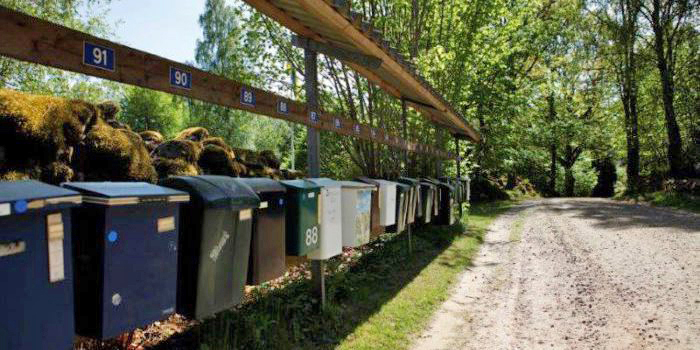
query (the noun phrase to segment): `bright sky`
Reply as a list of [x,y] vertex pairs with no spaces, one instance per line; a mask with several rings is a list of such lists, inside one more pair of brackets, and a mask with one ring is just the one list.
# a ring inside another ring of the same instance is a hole
[[196,39],[201,38],[201,30],[198,23],[199,15],[203,12],[205,0],[113,0],[110,5],[110,9],[107,19],[109,23],[117,23],[115,31],[119,42],[131,47],[161,56],[176,61],[184,63],[188,61],[193,62]]

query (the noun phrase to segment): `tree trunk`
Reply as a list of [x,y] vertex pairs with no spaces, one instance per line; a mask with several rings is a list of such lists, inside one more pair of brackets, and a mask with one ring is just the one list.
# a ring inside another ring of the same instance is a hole
[[568,197],[573,197],[574,195],[574,191],[575,179],[573,175],[572,164],[572,166],[566,167],[565,168],[565,196]]
[[659,70],[662,89],[665,119],[668,142],[667,154],[671,178],[682,178],[683,161],[682,160],[682,145],[680,132],[676,117],[673,103],[674,97],[674,68],[672,65],[674,61],[673,56],[673,42],[666,37],[665,29],[660,17],[661,5],[660,0],[654,0],[652,3],[653,8],[651,12],[651,23],[654,34],[654,46],[657,59],[657,67]]
[[557,196],[556,189],[557,166],[556,162],[557,158],[557,150],[556,145],[552,144],[550,147],[551,163],[550,163],[549,196]]

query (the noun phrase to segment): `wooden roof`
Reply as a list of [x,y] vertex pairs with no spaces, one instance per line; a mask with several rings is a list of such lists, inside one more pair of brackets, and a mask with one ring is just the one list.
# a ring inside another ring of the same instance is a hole
[[347,2],[343,0],[244,0],[250,5],[299,35],[322,43],[359,54],[378,58],[382,63],[375,68],[345,61],[346,64],[395,97],[406,100],[409,105],[421,111],[434,123],[445,128],[458,137],[470,139],[475,142],[480,142],[480,136],[449,103],[422,78],[413,65],[394,49],[382,37],[381,33],[362,20],[362,16],[350,10]]

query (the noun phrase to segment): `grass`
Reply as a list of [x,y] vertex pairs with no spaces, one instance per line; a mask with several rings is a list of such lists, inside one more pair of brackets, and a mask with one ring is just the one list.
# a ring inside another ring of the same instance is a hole
[[284,349],[329,348],[351,349],[404,348],[410,346],[413,337],[422,330],[432,315],[446,298],[459,273],[468,267],[488,227],[495,218],[510,207],[513,202],[496,202],[473,206],[462,222],[448,227],[424,226],[413,231],[413,254],[408,254],[406,235],[388,234],[359,250],[347,252],[341,257],[328,260],[326,278],[327,306],[318,312],[318,301],[312,296],[310,280],[302,277],[288,279],[282,288],[262,287],[255,290],[251,300],[235,310],[228,311],[158,345],[156,349],[185,349],[198,348],[207,350],[240,348],[251,349],[280,348]]
[[522,233],[524,226],[524,224],[526,213],[523,211],[518,214],[516,219],[511,226],[509,234],[509,241],[512,242],[520,241]]
[[643,194],[633,198],[627,197],[623,197],[618,199],[636,200],[635,201],[639,200],[644,201],[656,206],[671,207],[671,208],[680,209],[700,213],[700,198],[690,195],[681,193],[666,191],[659,191],[657,192]]

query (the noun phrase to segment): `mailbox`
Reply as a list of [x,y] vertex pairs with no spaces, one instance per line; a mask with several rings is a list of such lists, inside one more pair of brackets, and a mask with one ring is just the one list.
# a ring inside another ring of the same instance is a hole
[[376,181],[366,177],[359,177],[355,179],[360,182],[372,185],[374,189],[371,194],[370,224],[370,239],[374,239],[384,233],[384,226],[381,225],[380,218],[380,184]]
[[188,202],[189,196],[183,192],[142,182],[73,182],[63,184],[64,187],[82,193],[84,205],[72,211],[73,252],[75,276],[75,300],[76,332],[80,335],[101,339],[110,338],[168,317],[175,312],[178,253],[178,223],[180,202]]
[[411,186],[400,183],[396,183],[396,202],[395,213],[396,221],[395,225],[390,226],[386,229],[389,231],[399,233],[404,231],[406,227],[408,214],[408,209],[411,192]]
[[77,192],[35,181],[0,182],[0,279],[2,283],[0,290],[0,349],[32,350],[37,349],[56,349],[67,350],[73,348],[74,320],[73,276],[71,254],[71,208],[81,203],[81,196]]
[[380,219],[380,224],[385,227],[395,225],[397,220],[396,213],[397,184],[394,182],[378,179],[374,179],[379,185],[379,197]]
[[434,198],[436,195],[436,186],[430,182],[424,181],[419,182],[421,189],[420,193],[421,195],[421,204],[420,208],[421,216],[420,214],[422,224],[430,223],[432,220],[434,209],[433,210],[434,202]]
[[236,179],[225,176],[204,175],[202,176],[176,176],[161,180],[161,185],[180,190],[190,194],[191,200],[183,209],[180,221],[181,233],[179,248],[177,291],[177,312],[188,317],[201,319],[232,307],[241,302],[247,273],[252,225],[252,211],[260,205],[259,199],[253,190]]
[[397,182],[411,186],[410,191],[408,204],[407,211],[407,224],[411,224],[417,221],[417,219],[420,215],[421,198],[420,193],[420,184],[419,180],[405,177],[401,177]]
[[340,182],[325,178],[313,178],[308,180],[321,187],[319,201],[319,219],[320,225],[318,238],[319,242],[319,248],[308,253],[309,258],[315,260],[325,260],[342,253],[342,243],[343,239],[342,232],[342,207],[341,186]]
[[305,256],[310,252],[319,248],[319,236],[320,232],[319,217],[319,197],[322,188],[309,180],[286,180],[280,182],[287,188],[286,200],[287,204],[286,223],[286,254],[292,256]]
[[342,230],[343,246],[352,247],[360,246],[368,243],[370,239],[371,196],[372,192],[376,190],[374,185],[351,181],[342,181]]
[[286,188],[277,181],[266,178],[242,178],[238,180],[248,186],[260,197],[260,205],[253,212],[253,223],[247,283],[251,285],[256,285],[280,277],[286,272],[285,257],[285,238]]

